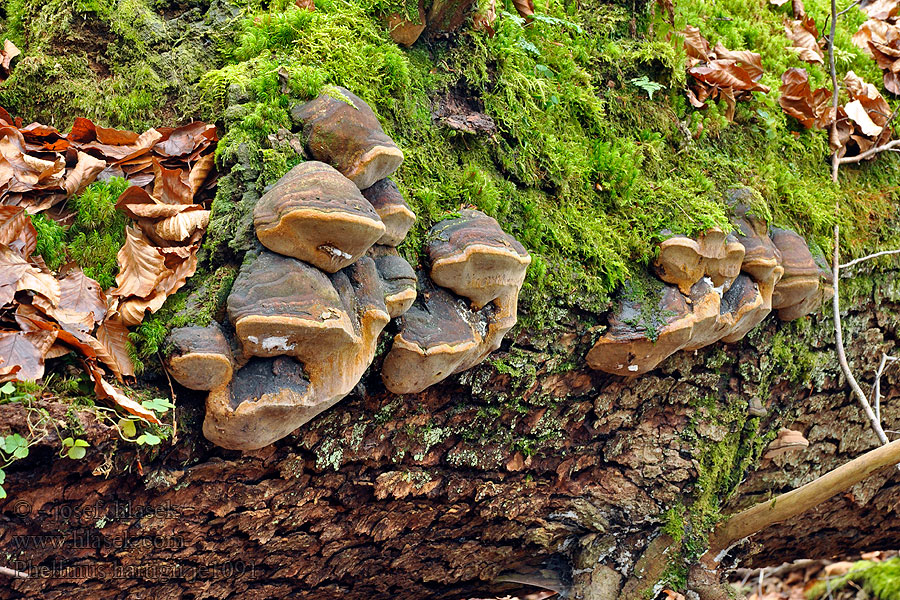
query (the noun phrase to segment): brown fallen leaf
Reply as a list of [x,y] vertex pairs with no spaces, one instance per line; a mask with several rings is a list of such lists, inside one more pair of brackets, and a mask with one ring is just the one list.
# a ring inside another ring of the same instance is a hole
[[870,18],[884,21],[896,16],[900,10],[900,3],[895,0],[864,0],[860,5],[860,9]]
[[210,210],[186,210],[167,218],[161,220],[154,225],[154,232],[160,238],[167,241],[182,242],[189,238],[193,233],[199,229],[205,229],[208,224],[210,215]]
[[188,179],[188,184],[191,190],[192,196],[196,195],[207,178],[208,174],[214,169],[215,163],[214,154],[210,153],[201,157],[192,167]]
[[81,151],[77,151],[77,162],[75,168],[70,171],[66,176],[64,186],[67,194],[71,197],[79,194],[91,183],[96,179],[97,175],[105,169],[107,165],[105,161],[94,157]]
[[824,55],[818,43],[818,39],[819,33],[816,27],[815,21],[811,16],[807,16],[802,19],[792,21],[786,28],[786,32],[787,36],[792,43],[787,49],[796,53],[800,59],[806,62],[824,64]]
[[166,270],[164,264],[164,259],[154,246],[149,243],[145,235],[135,227],[126,227],[126,241],[117,255],[117,260],[120,270],[116,278],[117,286],[110,293],[116,296],[135,296],[142,298],[152,294],[157,283]]
[[20,254],[24,258],[29,258],[36,248],[37,238],[37,233],[26,212],[22,207],[0,206],[0,243],[9,247]]
[[[53,332],[43,331],[28,332],[16,331],[0,331],[0,357],[3,361],[0,365],[0,375],[14,375],[15,379],[22,381],[33,381],[41,378],[44,373],[44,356],[54,343],[56,336]],[[14,372],[13,367],[19,367]]]
[[678,32],[684,38],[684,47],[688,57],[694,59],[706,62],[710,61],[710,47],[708,42],[702,35],[698,27],[687,25],[684,31]]
[[97,339],[104,349],[104,356],[98,353],[98,357],[111,369],[118,380],[122,381],[123,376],[134,376],[134,367],[127,349],[127,341],[128,331],[118,313],[113,313],[104,320],[97,329],[96,335]]
[[297,7],[311,11],[315,10],[314,0],[295,0],[295,4]]
[[782,76],[781,96],[778,103],[787,114],[797,119],[808,129],[814,127],[825,129],[833,119],[830,101],[832,92],[826,88],[819,88],[813,92],[809,85],[808,75],[805,69],[797,68],[790,68]]
[[81,268],[76,266],[68,271],[65,277],[60,280],[61,295],[58,310],[77,315],[89,316],[95,324],[101,322],[106,318],[107,304],[107,299],[99,283],[84,274]]
[[172,130],[166,139],[157,143],[154,147],[155,152],[164,157],[180,157],[192,153],[200,142],[215,140],[215,126],[199,122],[195,122]]
[[0,82],[5,81],[9,76],[12,68],[11,65],[12,60],[21,54],[20,50],[9,40],[5,39],[3,50],[0,50]]
[[167,204],[193,204],[193,197],[194,193],[191,186],[181,179],[182,172],[181,169],[169,169],[163,166],[159,161],[154,158],[152,164],[155,177],[152,196]]
[[95,393],[98,398],[111,400],[117,406],[129,414],[142,418],[151,423],[159,425],[161,423],[153,411],[145,408],[138,403],[128,397],[115,387],[104,380],[101,373],[95,368],[89,366],[89,373],[94,381],[94,385]]
[[495,34],[493,26],[497,18],[496,7],[496,0],[489,0],[488,4],[476,11],[473,17],[473,29],[477,31],[483,31],[487,33],[492,38]]
[[533,16],[535,12],[535,9],[533,0],[513,0],[513,4],[520,16],[527,18],[529,18]]

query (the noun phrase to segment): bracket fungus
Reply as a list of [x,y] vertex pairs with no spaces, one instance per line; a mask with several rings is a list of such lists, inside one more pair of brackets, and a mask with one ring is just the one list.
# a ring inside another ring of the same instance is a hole
[[234,364],[230,345],[218,324],[214,322],[206,327],[189,326],[173,329],[169,334],[166,341],[173,348],[166,361],[168,372],[183,386],[190,389],[207,391],[226,385],[232,379]]
[[369,188],[362,190],[363,196],[369,201],[385,225],[385,233],[376,243],[389,246],[397,246],[403,241],[416,220],[416,216],[404,199],[394,180],[387,178],[379,181]]
[[798,431],[785,428],[781,428],[778,432],[776,437],[766,448],[763,455],[763,459],[771,459],[795,451],[808,447],[809,443],[802,433]]
[[384,301],[388,312],[391,318],[396,318],[407,312],[417,297],[415,272],[406,260],[400,256],[395,247],[376,245],[369,250],[369,255],[373,258],[384,292]]
[[420,294],[408,312],[399,319],[399,331],[382,367],[382,378],[387,389],[395,393],[417,393],[451,375],[474,367],[500,346],[504,335],[516,324],[518,295],[531,257],[520,243],[502,230],[496,220],[476,210],[461,210],[458,216],[439,222],[429,231],[426,252],[431,263],[430,276],[421,271],[419,275]]
[[399,167],[404,155],[391,138],[385,134],[373,110],[361,99],[345,88],[336,86],[311,101],[294,107],[291,111],[292,119],[303,124],[303,131],[309,151],[314,158],[332,165],[360,189],[364,189],[389,176]]
[[261,197],[254,210],[254,220],[257,236],[264,246],[276,252],[306,261],[331,274],[354,262],[385,233],[385,226],[372,206],[352,183],[331,166],[321,162],[309,161],[298,165],[292,169]]
[[713,229],[699,235],[696,240],[675,234],[661,243],[659,255],[653,265],[655,273],[667,284],[654,295],[636,301],[626,288],[616,312],[609,317],[609,329],[587,354],[588,366],[610,373],[633,376],[652,370],[666,357],[679,350],[696,350],[719,341],[730,343],[740,340],[775,308],[781,320],[795,319],[816,309],[830,295],[827,270],[816,264],[804,240],[794,232],[773,228],[770,233],[765,222],[749,213],[743,204],[735,208],[735,234],[725,234],[721,229]]
[[829,285],[822,285],[822,280],[828,281],[829,273],[817,264],[804,239],[793,231],[773,228],[771,234],[773,242],[781,253],[784,272],[782,279],[775,286],[772,303],[773,309],[777,309],[780,320],[794,320],[808,314],[817,308],[823,300],[830,299],[833,292]]
[[660,243],[659,254],[653,264],[656,274],[664,281],[678,286],[683,294],[690,295],[690,288],[704,276],[708,276],[716,287],[723,286],[727,288],[738,275],[744,256],[744,248],[734,235],[728,234],[718,228],[712,228],[693,239],[683,235],[674,235]]
[[510,303],[493,303],[476,311],[471,309],[465,300],[431,282],[424,273],[420,273],[420,295],[416,302],[399,320],[399,332],[394,338],[392,347],[382,366],[382,380],[389,391],[400,394],[418,393],[455,373],[464,371],[478,364],[489,354],[498,348],[503,337],[516,322],[515,296]]
[[[303,376],[286,361],[268,363],[250,358],[248,364],[256,365],[255,370],[244,367],[237,372],[230,385],[211,391],[207,401],[207,421],[203,426],[206,437],[220,446],[233,449],[256,449],[280,439],[350,393],[373,360],[378,336],[389,320],[374,260],[364,257],[346,269],[329,276],[301,261],[264,251],[253,261],[245,262],[228,299],[228,313],[245,356],[260,358],[293,357],[302,365]],[[283,388],[253,384],[252,380],[262,371],[278,367],[290,374],[291,384]]]
[[466,209],[459,212],[459,216],[441,221],[429,231],[425,250],[431,264],[430,277],[435,283],[470,299],[476,310],[503,296],[517,295],[523,284],[527,268],[531,261],[531,257],[521,243],[501,229],[496,220],[479,211]]

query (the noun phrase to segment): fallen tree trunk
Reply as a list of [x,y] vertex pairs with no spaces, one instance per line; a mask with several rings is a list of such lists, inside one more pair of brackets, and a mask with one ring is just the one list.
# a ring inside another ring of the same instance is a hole
[[[638,561],[648,543],[663,529],[686,539],[697,532],[684,531],[689,509],[715,508],[730,494],[730,513],[807,482],[878,444],[839,377],[827,321],[779,329],[771,319],[742,343],[673,356],[652,373],[630,380],[595,373],[579,365],[592,335],[573,323],[553,347],[564,347],[576,368],[558,369],[559,356],[532,346],[524,332],[489,363],[416,396],[396,397],[382,391],[376,377],[365,380],[366,387],[278,444],[244,455],[212,447],[199,434],[203,400],[179,389],[178,441],[153,453],[137,454],[85,411],[77,415],[93,448],[82,462],[56,459],[57,442],[49,435],[6,480],[9,498],[0,505],[0,566],[29,574],[28,579],[5,576],[0,597],[317,598],[464,598],[529,588],[522,580],[570,588],[574,598],[616,598],[625,584],[640,593],[659,578],[634,581],[636,563],[647,574],[649,559]],[[814,510],[761,532],[740,550],[749,566],[894,546],[900,490],[896,473],[880,473]],[[897,332],[896,299],[879,296],[846,317],[850,359],[863,373]],[[781,424],[802,430],[811,447],[767,462],[746,478],[744,470]],[[895,429],[900,417],[894,405],[897,377],[884,377],[886,429]],[[0,405],[0,424],[14,431],[28,415],[19,404]],[[678,544],[660,539],[663,569],[678,565]],[[748,414],[747,401],[755,396],[767,401],[769,416],[758,420]],[[803,382],[791,381],[781,355],[806,365]],[[55,419],[67,419],[68,406],[48,403]]]

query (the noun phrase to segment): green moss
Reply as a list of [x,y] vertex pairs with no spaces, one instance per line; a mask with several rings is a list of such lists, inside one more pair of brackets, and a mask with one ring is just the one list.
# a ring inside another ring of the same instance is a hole
[[37,233],[37,241],[35,253],[41,256],[49,268],[56,270],[65,262],[66,254],[66,229],[51,219],[41,214],[30,216]]
[[125,179],[113,178],[107,181],[96,182],[88,186],[82,194],[70,200],[70,205],[76,214],[74,224],[66,231],[67,250],[71,259],[81,266],[86,275],[98,281],[104,289],[114,287],[118,266],[116,257],[125,240],[126,217],[115,208],[116,200],[129,185]]
[[883,562],[863,561],[856,562],[850,572],[841,577],[817,583],[806,592],[806,598],[810,600],[818,600],[823,599],[851,584],[856,584],[857,590],[859,586],[878,600],[900,600],[900,558],[893,558]]

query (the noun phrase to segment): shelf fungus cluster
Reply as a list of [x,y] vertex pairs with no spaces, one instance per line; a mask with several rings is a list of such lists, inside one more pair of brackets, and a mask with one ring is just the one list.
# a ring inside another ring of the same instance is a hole
[[615,374],[634,376],[650,371],[678,350],[696,350],[719,341],[734,342],[742,338],[774,310],[781,320],[794,320],[812,312],[833,295],[831,274],[822,261],[815,258],[803,238],[791,230],[771,228],[741,204],[735,210],[733,233],[714,228],[692,238],[674,234],[660,244],[659,253],[652,266],[658,280],[641,286],[634,282],[625,286],[619,305],[609,318],[609,328],[587,355],[587,362],[592,368]]
[[396,249],[417,219],[390,178],[404,155],[381,128],[373,111],[351,92],[337,87],[335,97],[324,95],[294,110],[304,124],[304,138],[313,160],[297,165],[261,197],[254,209],[254,224],[260,246],[246,256],[227,300],[228,323],[178,328],[169,334],[167,366],[172,376],[187,388],[208,391],[203,433],[211,442],[228,449],[249,450],[263,447],[287,435],[349,394],[357,385],[375,357],[378,338],[391,319],[398,319],[399,330],[381,371],[388,390],[399,393],[417,392],[455,372],[474,366],[499,345],[502,337],[515,322],[517,299],[530,258],[522,245],[501,230],[496,221],[476,211],[466,211],[433,227],[426,250],[431,271],[416,273]]

